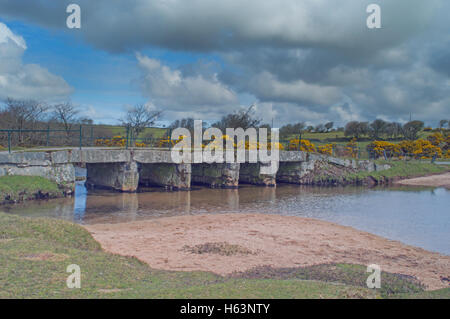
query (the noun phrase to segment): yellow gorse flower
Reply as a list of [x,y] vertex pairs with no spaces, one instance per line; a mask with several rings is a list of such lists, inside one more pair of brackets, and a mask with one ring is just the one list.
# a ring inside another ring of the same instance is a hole
[[322,154],[331,155],[332,155],[333,151],[333,144],[324,144],[326,145],[321,145],[317,147],[318,152]]
[[315,145],[308,140],[306,140],[302,139],[302,140],[297,139],[293,139],[289,141],[289,150],[298,150],[308,152],[314,152],[317,150],[316,149]]

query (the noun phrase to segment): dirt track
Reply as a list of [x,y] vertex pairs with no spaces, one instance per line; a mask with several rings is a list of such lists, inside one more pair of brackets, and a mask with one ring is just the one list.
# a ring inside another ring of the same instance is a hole
[[[361,265],[378,264],[385,271],[415,276],[430,289],[448,287],[448,283],[442,282],[441,277],[450,277],[450,257],[434,253],[347,227],[313,219],[260,214],[224,214],[220,215],[185,216],[162,218],[153,220],[115,224],[98,224],[85,226],[101,244],[105,250],[123,255],[134,256],[147,263],[153,268],[183,271],[198,270],[209,271],[224,275],[236,271],[243,271],[257,266],[268,265],[275,267],[294,267],[337,262],[363,264]],[[222,255],[211,253],[196,254],[186,249],[186,245],[191,247],[202,244],[219,242],[240,246],[243,250],[254,252],[247,254]]]
[[403,185],[422,186],[441,187],[445,187],[450,190],[450,172],[445,173],[437,175],[434,175],[409,179],[403,180],[397,183]]

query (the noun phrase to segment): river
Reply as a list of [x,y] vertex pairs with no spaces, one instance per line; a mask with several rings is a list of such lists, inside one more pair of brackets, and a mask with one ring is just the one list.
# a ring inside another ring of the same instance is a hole
[[264,213],[315,218],[349,226],[418,247],[450,255],[450,191],[442,188],[394,187],[374,188],[370,189],[363,187],[305,187],[293,185],[279,185],[275,188],[243,186],[238,189],[212,189],[204,187],[197,187],[190,191],[172,192],[149,188],[136,194],[117,193],[101,190],[87,191],[83,182],[77,182],[75,197],[42,201],[32,201],[20,204],[5,205],[0,209],[5,212],[25,216],[61,218],[83,224],[127,222],[137,220],[191,214],[248,213]]

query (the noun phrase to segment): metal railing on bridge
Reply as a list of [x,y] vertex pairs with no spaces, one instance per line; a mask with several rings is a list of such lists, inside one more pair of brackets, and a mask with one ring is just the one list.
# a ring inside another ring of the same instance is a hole
[[[92,125],[75,125],[71,129],[55,128],[51,128],[49,124],[45,129],[0,129],[0,150],[6,148],[10,154],[13,149],[19,150],[36,148],[69,147],[76,147],[80,149],[83,147],[100,147],[135,148],[156,148],[171,149],[177,142],[171,139],[172,128],[151,127],[145,130],[153,130],[155,134],[144,133],[145,131],[137,136],[130,127],[113,126],[109,127],[105,130],[106,126]],[[381,158],[389,161],[395,157],[387,153],[380,156],[356,145],[352,148],[345,145],[333,144],[331,152],[326,155],[358,159],[374,159]],[[297,138],[291,139],[281,139],[279,142],[281,149],[295,151],[305,150],[305,145],[299,143],[301,136]],[[401,157],[407,159],[413,159],[417,155],[403,153]],[[432,160],[433,162],[437,159],[433,156]],[[115,134],[110,128],[114,128]]]
[[81,149],[83,147],[117,147],[121,148],[138,147],[164,147],[169,148],[174,144],[171,140],[171,129],[167,128],[149,128],[158,130],[158,136],[154,137],[147,135],[140,137],[136,136],[129,127],[114,127],[116,133],[103,130],[97,126],[93,125],[77,125],[70,129],[54,128],[49,127],[38,129],[0,129],[0,149],[7,149],[9,153],[14,150],[19,150],[36,148],[67,147],[76,147]]

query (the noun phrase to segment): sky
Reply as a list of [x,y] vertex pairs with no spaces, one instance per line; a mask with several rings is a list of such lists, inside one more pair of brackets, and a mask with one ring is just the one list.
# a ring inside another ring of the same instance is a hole
[[[213,121],[226,114],[254,104],[256,116],[269,123],[273,120],[275,127],[302,121],[312,125],[332,121],[339,127],[352,120],[371,121],[378,118],[390,121],[405,122],[412,118],[436,127],[440,119],[450,119],[450,0],[264,0],[188,0],[69,0],[0,0],[0,98],[37,99],[51,104],[69,100],[80,108],[80,115],[92,118],[97,123],[116,124],[128,107],[145,102],[149,108],[163,110],[162,124],[184,117]],[[81,7],[81,29],[68,29],[66,7],[73,2]],[[377,3],[381,9],[381,29],[367,29],[367,5]]]

